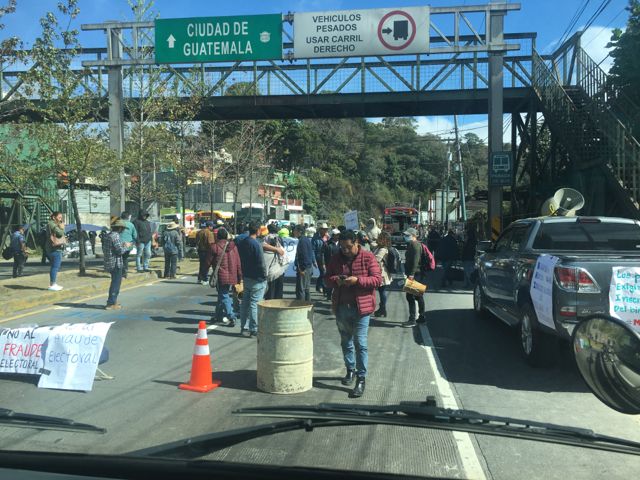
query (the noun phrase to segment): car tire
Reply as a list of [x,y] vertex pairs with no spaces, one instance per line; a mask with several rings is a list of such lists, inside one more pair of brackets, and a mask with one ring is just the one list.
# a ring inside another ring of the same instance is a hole
[[486,298],[482,289],[479,282],[476,282],[473,292],[473,304],[474,312],[477,318],[484,319],[488,318],[489,314],[485,307],[486,302]]
[[538,327],[537,317],[532,303],[525,303],[521,309],[522,313],[519,332],[520,348],[523,356],[525,360],[530,366],[538,368],[547,368],[553,366],[557,362],[558,354],[558,338],[542,331]]

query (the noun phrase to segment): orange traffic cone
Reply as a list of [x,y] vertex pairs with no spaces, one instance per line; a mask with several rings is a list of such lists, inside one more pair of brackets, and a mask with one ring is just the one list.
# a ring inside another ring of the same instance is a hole
[[188,384],[180,384],[179,388],[185,390],[200,392],[204,393],[214,389],[221,385],[221,381],[212,379],[212,371],[210,359],[210,353],[207,335],[206,322],[200,321],[197,334],[193,356],[190,380]]

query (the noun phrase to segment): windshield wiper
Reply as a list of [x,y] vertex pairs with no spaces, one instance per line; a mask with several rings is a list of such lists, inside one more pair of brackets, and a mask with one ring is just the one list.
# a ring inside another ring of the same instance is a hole
[[69,419],[57,417],[20,413],[14,411],[9,409],[0,408],[0,425],[28,428],[55,430],[75,431],[80,432],[106,433],[106,429],[89,424],[79,423]]
[[455,431],[515,438],[568,445],[636,455],[640,455],[640,443],[629,440],[599,434],[587,429],[506,417],[486,415],[470,410],[451,410],[437,407],[431,398],[425,402],[402,402],[396,405],[379,406],[375,405],[357,405],[324,403],[316,406],[289,406],[245,408],[234,411],[233,413],[246,416],[305,419],[309,421],[322,420],[349,422],[353,425],[376,424],[397,425]]
[[152,456],[167,456],[185,458],[197,458],[218,450],[255,438],[301,429],[309,431],[319,427],[368,425],[391,425],[438,429],[515,438],[582,447],[636,455],[640,455],[640,443],[598,434],[591,430],[512,418],[484,415],[473,411],[444,409],[436,406],[434,399],[428,398],[426,402],[403,402],[399,404],[386,406],[337,404],[326,403],[313,406],[286,406],[243,408],[232,412],[238,415],[257,417],[284,418],[289,420],[285,421],[209,434],[177,441],[130,453],[131,455]]

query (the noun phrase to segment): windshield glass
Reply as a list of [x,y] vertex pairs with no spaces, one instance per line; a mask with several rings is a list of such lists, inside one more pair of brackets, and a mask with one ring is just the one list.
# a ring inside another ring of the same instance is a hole
[[[161,449],[172,441],[187,444],[199,453],[188,458],[217,475],[209,460],[240,466],[337,470],[341,479],[351,473],[466,479],[637,478],[640,457],[571,443],[580,428],[640,443],[640,417],[609,408],[594,395],[576,367],[573,331],[591,315],[606,315],[640,329],[640,227],[620,219],[640,219],[640,75],[638,71],[640,8],[637,0],[494,1],[490,0],[278,0],[266,1],[83,0],[0,0],[0,457],[21,451],[51,453],[54,467],[66,454],[115,456],[164,452],[173,467],[183,466],[176,451]],[[634,389],[640,376],[631,341],[619,355],[594,331],[588,330],[584,370],[618,376],[606,386]],[[345,406],[297,420],[275,435],[265,424],[290,421],[286,411],[329,403]],[[546,442],[541,425],[532,441],[528,421],[573,426],[562,444]],[[395,414],[403,402],[424,403],[450,412]],[[233,413],[253,407],[280,408],[278,418]],[[263,426],[262,436],[243,430],[226,445],[223,433]],[[384,418],[369,412],[368,405],[389,407]],[[193,440],[216,433],[215,446]],[[521,438],[501,436],[522,427]],[[499,427],[485,416],[506,417]]]
[[607,222],[597,223],[576,222],[571,224],[561,223],[545,223],[541,225],[533,245],[533,249],[568,250],[582,251],[593,250],[616,251],[640,251],[640,226],[636,224]]

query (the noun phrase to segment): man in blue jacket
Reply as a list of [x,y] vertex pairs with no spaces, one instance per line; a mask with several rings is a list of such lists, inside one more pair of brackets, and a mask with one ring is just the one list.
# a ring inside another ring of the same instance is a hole
[[243,277],[244,289],[240,307],[241,335],[252,337],[256,337],[258,328],[257,306],[258,302],[262,300],[267,287],[266,268],[265,269],[263,249],[262,245],[257,241],[257,237],[260,226],[253,222],[249,225],[248,234],[245,238],[238,242],[238,251],[240,258]]
[[310,301],[310,293],[311,279],[313,272],[313,267],[317,266],[313,249],[312,243],[310,238],[304,235],[305,227],[302,225],[295,225],[293,232],[293,236],[298,239],[297,251],[294,265],[296,269],[296,299],[301,300]]

